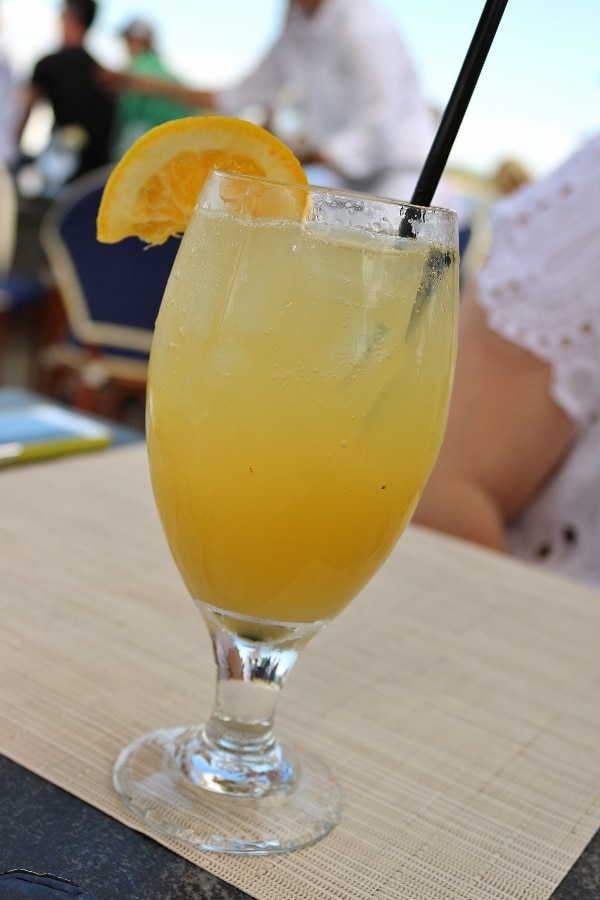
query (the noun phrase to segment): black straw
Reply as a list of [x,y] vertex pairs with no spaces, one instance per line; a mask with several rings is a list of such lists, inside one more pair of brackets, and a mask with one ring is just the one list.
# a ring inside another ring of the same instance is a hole
[[[442,117],[431,147],[414,190],[411,203],[422,206],[430,206],[464,116],[506,6],[509,0],[486,0],[484,8],[453,90]],[[412,236],[411,218],[407,215],[403,218],[400,228],[400,236]]]

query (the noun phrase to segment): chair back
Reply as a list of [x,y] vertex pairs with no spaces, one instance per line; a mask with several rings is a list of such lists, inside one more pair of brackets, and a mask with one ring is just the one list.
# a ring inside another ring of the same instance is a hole
[[11,173],[0,160],[0,279],[9,272],[13,259],[16,238],[17,218],[17,196],[15,184]]
[[48,259],[57,288],[62,298],[70,332],[77,342],[102,348],[107,352],[145,357],[149,354],[155,321],[173,262],[179,246],[179,239],[171,238],[161,246],[147,247],[138,238],[128,238],[116,244],[101,244],[96,237],[96,221],[102,193],[112,167],[104,167],[75,180],[58,196],[44,217],[40,231],[40,240]]

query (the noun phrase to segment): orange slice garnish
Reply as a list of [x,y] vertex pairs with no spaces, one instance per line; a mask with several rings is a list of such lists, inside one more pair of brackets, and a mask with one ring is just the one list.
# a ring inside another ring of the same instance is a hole
[[183,233],[191,217],[197,198],[208,175],[215,169],[295,184],[307,184],[307,179],[302,166],[289,148],[268,131],[247,121],[227,116],[200,116],[173,120],[149,130],[131,146],[112,171],[104,189],[97,220],[97,235],[99,242],[114,243],[134,235],[151,244],[163,244],[169,237]]

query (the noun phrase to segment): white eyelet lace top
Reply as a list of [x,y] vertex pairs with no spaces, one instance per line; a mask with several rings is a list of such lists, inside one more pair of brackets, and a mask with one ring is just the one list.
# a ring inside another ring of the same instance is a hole
[[478,296],[492,329],[552,365],[551,395],[578,426],[573,450],[526,510],[509,527],[509,545],[513,554],[600,588],[600,135],[596,136],[548,179],[529,186],[497,206],[493,222],[494,237],[489,257],[478,278]]

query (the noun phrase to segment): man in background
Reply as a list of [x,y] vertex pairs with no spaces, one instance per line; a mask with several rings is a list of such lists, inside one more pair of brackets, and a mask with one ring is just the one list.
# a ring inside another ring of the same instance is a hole
[[60,49],[37,62],[25,93],[23,114],[18,134],[22,135],[33,110],[38,103],[46,101],[51,105],[54,116],[53,136],[57,137],[66,128],[71,135],[79,135],[76,148],[78,156],[72,178],[110,162],[110,147],[115,109],[115,99],[105,86],[100,83],[97,63],[84,47],[86,36],[95,18],[97,10],[96,0],[65,0],[61,15],[62,43]]
[[220,111],[233,114],[250,105],[263,105],[268,112],[268,126],[291,146],[303,163],[325,167],[339,186],[398,199],[409,200],[434,136],[435,124],[433,113],[422,92],[417,72],[403,39],[394,24],[372,0],[289,0],[288,15],[281,35],[256,69],[238,85],[215,95],[215,105]]

